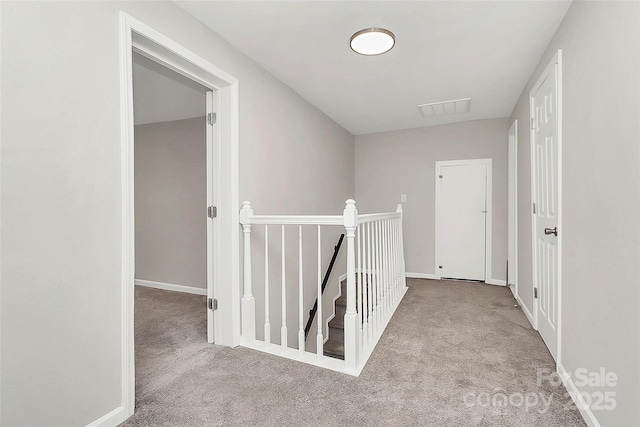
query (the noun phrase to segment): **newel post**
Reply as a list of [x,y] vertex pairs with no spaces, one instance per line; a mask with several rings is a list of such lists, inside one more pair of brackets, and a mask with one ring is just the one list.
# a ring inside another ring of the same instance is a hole
[[250,219],[254,213],[250,202],[244,201],[240,213],[240,222],[243,226],[244,244],[244,283],[243,296],[241,302],[241,312],[242,316],[241,335],[243,342],[251,342],[255,341],[255,299],[252,292],[252,280],[251,249],[251,226]]
[[405,260],[404,256],[403,233],[403,208],[402,204],[397,204],[397,212],[400,213],[399,224],[399,248],[400,264],[402,283],[403,286],[406,287],[406,279]]
[[355,256],[355,234],[358,222],[358,213],[354,200],[348,199],[343,213],[344,225],[346,230],[347,246],[347,302],[346,313],[344,317],[344,329],[345,369],[356,371],[358,364],[358,317],[356,309],[356,289]]

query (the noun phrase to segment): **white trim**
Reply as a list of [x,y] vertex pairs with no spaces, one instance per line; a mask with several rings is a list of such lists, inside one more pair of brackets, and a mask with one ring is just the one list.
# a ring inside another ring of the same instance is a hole
[[557,372],[560,376],[564,385],[584,420],[589,427],[599,427],[601,426],[594,414],[568,373],[559,361],[557,364]]
[[[348,274],[344,273],[344,274],[340,275],[338,279],[338,295],[333,298],[332,307],[332,313],[327,319],[324,325],[325,326],[324,337],[323,343],[326,343],[329,339],[329,322],[335,317],[336,311],[335,306],[336,308],[336,302],[341,296],[341,285],[342,281],[346,280]],[[321,319],[316,320],[321,322]]]
[[533,328],[535,329],[534,318],[534,316],[523,302],[521,298],[518,295],[514,295],[515,299]]
[[[510,280],[513,287],[510,288],[514,296],[518,294],[518,211],[518,130],[518,120],[515,119],[508,133],[508,143],[510,148],[513,140],[513,148],[515,157],[515,161],[513,165],[514,171],[513,182],[512,184],[514,189],[513,202],[514,228],[512,238],[514,242],[514,259],[509,261],[509,241],[507,247],[507,257],[508,261],[513,267],[514,277],[509,278],[509,266],[507,266],[507,277],[505,278],[505,282]],[[508,158],[508,166],[512,159]],[[510,238],[508,227],[507,237]],[[509,204],[509,196],[507,199]],[[512,207],[508,206],[508,210]]]
[[[2,356],[3,352],[2,347],[1,333],[0,335],[0,366],[2,366]],[[0,423],[2,419],[2,397],[0,392]],[[1,296],[2,292],[2,287],[0,283],[0,308],[2,306],[1,302],[2,300]],[[0,219],[0,242],[2,241],[1,236],[2,235],[1,230],[1,225],[2,223]],[[2,259],[1,252],[2,254],[1,243],[0,245],[0,260]],[[0,370],[0,384],[2,384],[2,380],[1,369]],[[1,15],[2,3],[0,0],[0,17]],[[0,154],[0,168],[1,170],[2,157]],[[1,115],[2,117],[1,109],[0,105],[0,124],[1,122]],[[0,212],[2,212],[1,205],[1,195],[0,198]],[[1,70],[0,72],[0,88],[1,86]],[[2,152],[1,145],[2,145],[0,141],[0,153]],[[1,319],[0,322],[0,331],[2,330],[1,323]],[[0,266],[0,278],[2,277],[1,270]],[[2,318],[1,313],[1,308],[0,309],[0,318]],[[1,29],[1,19],[0,21],[0,31]]]
[[[122,364],[121,393],[125,419],[133,414],[135,401],[134,328],[134,278],[135,254],[133,182],[133,105],[132,54],[133,50],[215,91],[219,121],[215,127],[217,147],[214,185],[218,184],[213,202],[218,208],[218,217],[214,222],[214,248],[220,248],[214,252],[214,288],[221,307],[216,313],[215,332],[216,342],[222,345],[237,346],[240,341],[239,229],[238,212],[238,153],[239,141],[238,80],[192,52],[150,27],[121,11],[120,16],[120,80],[121,136],[122,236],[121,304],[122,326]],[[217,284],[225,284],[217,288]]]
[[506,282],[505,280],[495,279],[487,279],[489,280],[485,280],[485,283],[489,285],[504,286],[506,286]]
[[481,164],[486,166],[486,206],[487,212],[485,226],[485,271],[484,277],[485,281],[492,276],[492,218],[493,214],[492,191],[492,159],[486,158],[484,159],[467,159],[447,161],[435,161],[435,240],[435,264],[436,268],[435,279],[442,279],[437,267],[440,263],[439,256],[439,221],[438,204],[440,192],[440,182],[438,177],[441,173],[442,166],[473,165]]
[[122,226],[121,313],[121,332],[122,336],[121,353],[121,406],[124,412],[123,416],[124,420],[133,414],[135,409],[135,370],[134,347],[134,271],[135,261],[131,261],[135,242],[133,226],[134,222],[134,213],[132,208],[134,204],[132,187],[133,175],[133,160],[134,148],[132,143],[134,126],[133,117],[132,47],[132,38],[131,27],[126,16],[121,11],[120,18],[120,82],[121,122],[121,156]]
[[256,340],[252,341],[242,343],[242,347],[243,347],[300,362],[332,370],[338,372],[346,373],[351,375],[358,376],[350,371],[345,371],[344,366],[344,361],[327,356],[318,356],[317,354],[306,351],[301,356],[299,349],[287,347],[283,352],[282,345],[271,343],[267,344],[263,341]]
[[[563,139],[562,132],[563,132],[562,123],[562,50],[560,49],[556,52],[557,60],[557,125],[558,155],[557,161],[558,165],[558,226],[560,230],[564,230],[562,220],[563,217],[562,200],[563,195],[562,188],[563,181],[562,176],[562,157],[563,147],[562,143]],[[561,337],[562,309],[562,261],[563,233],[559,233],[558,246],[558,288],[557,301],[558,319],[557,342],[557,362],[559,363],[561,359],[562,343]]]
[[414,278],[427,279],[436,280],[438,279],[435,274],[429,273],[424,273],[406,272],[405,275],[406,278]]
[[[218,200],[216,194],[218,190],[217,184],[219,181],[215,172],[216,168],[216,159],[218,155],[218,148],[217,131],[214,124],[210,124],[207,118],[206,131],[206,201],[207,209],[211,206],[217,206]],[[219,222],[207,217],[206,224],[206,286],[205,295],[209,298],[214,299],[218,293],[216,288],[215,271],[215,262],[218,250],[216,236],[219,232]],[[216,340],[216,328],[218,321],[217,310],[207,310],[207,341],[213,344]],[[208,90],[206,93],[206,111],[207,115],[217,113],[217,97],[216,91]]]
[[140,286],[153,288],[170,291],[178,292],[201,295],[207,295],[207,289],[190,286],[180,285],[161,282],[151,281],[139,279],[135,279],[135,285]]
[[487,166],[486,174],[487,172],[486,185],[486,208],[488,211],[486,215],[485,242],[485,280],[492,277],[492,223],[493,211],[492,188],[492,159],[481,159],[487,162],[486,168]]
[[124,406],[120,406],[110,412],[87,425],[86,427],[116,427],[125,420],[124,413]]
[[[530,121],[534,119],[534,96],[546,79],[555,69],[556,77],[556,89],[557,93],[556,106],[557,119],[556,128],[558,159],[557,157],[558,169],[557,185],[558,195],[558,234],[557,238],[558,256],[558,261],[557,311],[556,363],[560,364],[561,358],[562,288],[562,243],[563,239],[562,210],[562,50],[559,49],[539,77],[536,83],[529,92]],[[536,193],[534,171],[536,170],[535,157],[534,130],[530,127],[530,155],[531,207],[535,201]],[[536,273],[537,269],[536,242],[536,226],[535,215],[531,209],[532,245],[532,263],[533,289],[538,282]],[[533,298],[534,328],[538,330],[538,299]]]
[[533,206],[536,201],[535,196],[536,192],[534,171],[536,166],[535,163],[534,129],[532,129],[532,122],[534,119],[534,101],[533,96],[540,84],[539,80],[531,90],[529,94],[529,105],[530,109],[529,118],[530,165],[530,206],[531,230],[531,246],[532,278],[532,295],[533,325],[534,329],[538,330],[537,323],[538,319],[537,312],[537,299],[534,297],[537,280],[537,267],[536,244],[535,238],[536,234],[536,225],[535,214],[533,211]]

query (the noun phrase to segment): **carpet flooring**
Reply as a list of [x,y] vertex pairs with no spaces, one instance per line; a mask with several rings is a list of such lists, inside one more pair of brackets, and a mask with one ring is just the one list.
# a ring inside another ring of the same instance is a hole
[[242,348],[226,348],[206,343],[204,297],[137,287],[135,315],[136,349],[136,412],[120,426],[449,426],[585,426],[564,388],[549,381],[539,383],[537,369],[554,371],[554,363],[538,333],[532,329],[507,288],[475,283],[410,279],[408,291],[361,375],[357,378]]

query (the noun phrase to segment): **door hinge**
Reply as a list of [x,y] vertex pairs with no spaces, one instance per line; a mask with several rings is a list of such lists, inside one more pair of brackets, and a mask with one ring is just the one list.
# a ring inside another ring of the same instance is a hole
[[538,297],[538,288],[534,288],[534,299],[537,299]]
[[443,177],[443,175],[439,175],[439,178],[442,179]]
[[534,201],[533,206],[533,214],[537,213],[536,212],[536,205]]
[[534,119],[535,118],[531,117],[531,129],[534,130],[535,128],[534,123]]
[[211,218],[216,218],[217,216],[217,207],[215,206],[208,206],[208,217]]
[[209,298],[208,301],[208,309],[213,310],[217,310],[218,308],[218,303],[217,299]]
[[207,116],[207,122],[209,125],[213,125],[216,123],[217,119],[217,113],[208,113]]

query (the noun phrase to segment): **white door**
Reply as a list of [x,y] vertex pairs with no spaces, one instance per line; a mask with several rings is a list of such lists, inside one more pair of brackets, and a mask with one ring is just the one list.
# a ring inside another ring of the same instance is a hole
[[436,277],[476,280],[485,281],[487,256],[486,249],[488,202],[487,196],[489,160],[472,160],[456,162],[436,162]]
[[536,320],[537,328],[552,355],[556,360],[558,345],[560,256],[559,237],[560,210],[559,197],[560,184],[559,166],[560,148],[559,144],[558,83],[559,64],[556,57],[542,75],[531,93],[532,121],[532,145],[533,223],[534,300],[537,296]]
[[207,338],[209,343],[214,343],[216,334],[215,326],[217,322],[217,304],[214,304],[217,292],[216,292],[214,280],[214,257],[216,252],[214,236],[217,228],[216,216],[216,196],[213,190],[215,187],[215,173],[214,175],[216,145],[215,132],[215,95],[213,91],[207,91],[206,96],[206,151],[207,173],[207,225]]
[[507,266],[507,277],[506,281],[512,292],[516,295],[518,291],[517,286],[517,129],[518,123],[516,119],[510,129],[508,135],[508,243]]

